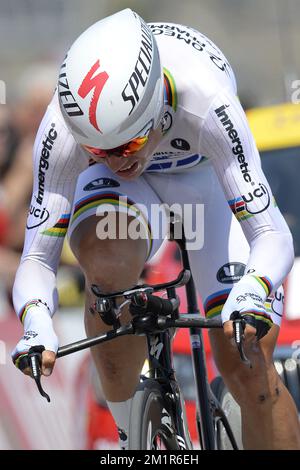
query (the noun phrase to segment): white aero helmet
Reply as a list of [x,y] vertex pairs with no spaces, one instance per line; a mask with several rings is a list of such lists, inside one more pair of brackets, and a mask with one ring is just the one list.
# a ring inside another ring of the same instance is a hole
[[58,85],[58,92],[60,105],[65,121],[78,143],[88,146],[105,149],[111,149],[120,146],[141,135],[150,129],[157,127],[162,117],[163,107],[163,72],[156,42],[150,29],[144,21],[131,9],[127,8],[94,24],[81,34],[71,47],[61,67]]

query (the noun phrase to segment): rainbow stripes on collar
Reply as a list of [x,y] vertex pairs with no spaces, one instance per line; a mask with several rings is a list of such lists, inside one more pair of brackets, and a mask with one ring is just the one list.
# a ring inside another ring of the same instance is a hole
[[165,68],[163,68],[164,78],[164,103],[167,105],[171,106],[174,110],[175,112],[177,109],[177,92],[175,82],[173,77],[171,73]]
[[41,304],[45,306],[49,311],[49,309],[46,303],[43,302],[39,299],[34,299],[27,302],[20,311],[18,316],[21,322],[24,323],[25,318],[30,308],[38,306]]
[[61,217],[53,227],[47,229],[42,232],[43,235],[54,236],[59,237],[63,237],[66,235],[68,228],[70,220],[70,214],[63,214]]

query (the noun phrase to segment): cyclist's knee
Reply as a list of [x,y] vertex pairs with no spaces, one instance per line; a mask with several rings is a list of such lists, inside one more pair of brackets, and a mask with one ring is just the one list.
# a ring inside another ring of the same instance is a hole
[[125,239],[114,238],[98,239],[96,232],[95,220],[91,220],[88,229],[86,227],[72,242],[72,249],[79,263],[85,274],[89,284],[94,283],[99,284],[105,291],[114,290],[118,290],[128,287],[134,283],[136,283],[145,263],[147,255],[147,240],[142,238],[134,240],[129,238]]
[[101,241],[101,248],[97,251],[91,250],[86,258],[80,263],[85,273],[88,284],[96,284],[106,291],[121,290],[136,284],[145,264],[146,258],[146,250],[141,240],[137,240],[136,243],[123,243],[119,240],[107,240]]

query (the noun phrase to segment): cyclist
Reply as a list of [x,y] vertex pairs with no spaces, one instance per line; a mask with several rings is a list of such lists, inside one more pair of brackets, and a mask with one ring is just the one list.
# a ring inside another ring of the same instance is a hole
[[[261,169],[259,155],[238,98],[234,74],[226,58],[214,43],[193,28],[169,23],[146,24],[133,10],[126,9],[96,23],[85,31],[72,45],[61,67],[57,89],[39,128],[34,147],[34,188],[27,224],[25,247],[13,290],[15,308],[24,326],[25,333],[13,352],[14,363],[26,373],[26,353],[31,345],[43,344],[42,371],[47,377],[53,369],[58,343],[51,319],[57,307],[55,276],[65,233],[86,277],[86,298],[85,327],[88,335],[95,335],[108,329],[91,307],[95,300],[89,288],[94,283],[107,292],[129,288],[137,282],[146,260],[156,252],[165,236],[150,208],[162,203],[181,208],[188,204],[204,204],[204,247],[189,250],[194,277],[208,316],[221,315],[225,330],[210,333],[216,363],[229,389],[241,407],[244,448],[291,449],[300,448],[299,426],[295,405],[275,370],[272,358],[280,323],[279,306],[283,296],[279,288],[292,266],[294,254],[291,234],[272,196],[271,190]],[[126,449],[130,405],[144,360],[146,348],[144,337],[125,337],[91,349],[109,407],[120,431],[121,446]],[[233,332],[231,314],[237,310],[245,320],[247,352],[253,364],[252,370],[243,364],[231,340]],[[106,226],[116,229],[117,236],[103,237]],[[130,236],[130,229],[138,224],[141,237]],[[128,237],[122,234],[124,219],[128,227]],[[97,163],[88,166],[89,159]]]

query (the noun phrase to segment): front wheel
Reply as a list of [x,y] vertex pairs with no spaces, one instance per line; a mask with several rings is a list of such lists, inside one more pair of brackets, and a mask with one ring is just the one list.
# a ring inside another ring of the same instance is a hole
[[[241,416],[240,408],[224,383],[223,379],[219,375],[211,382],[211,389],[225,414],[239,450],[243,449],[242,439]],[[216,427],[217,448],[220,450],[232,450],[233,448],[225,428],[219,416],[215,421]]]
[[169,409],[169,405],[164,398],[164,392],[162,387],[159,383],[152,379],[147,379],[141,383],[133,398],[130,416],[129,439],[129,450],[176,450],[184,448],[181,443],[182,438],[176,435],[173,418]]

